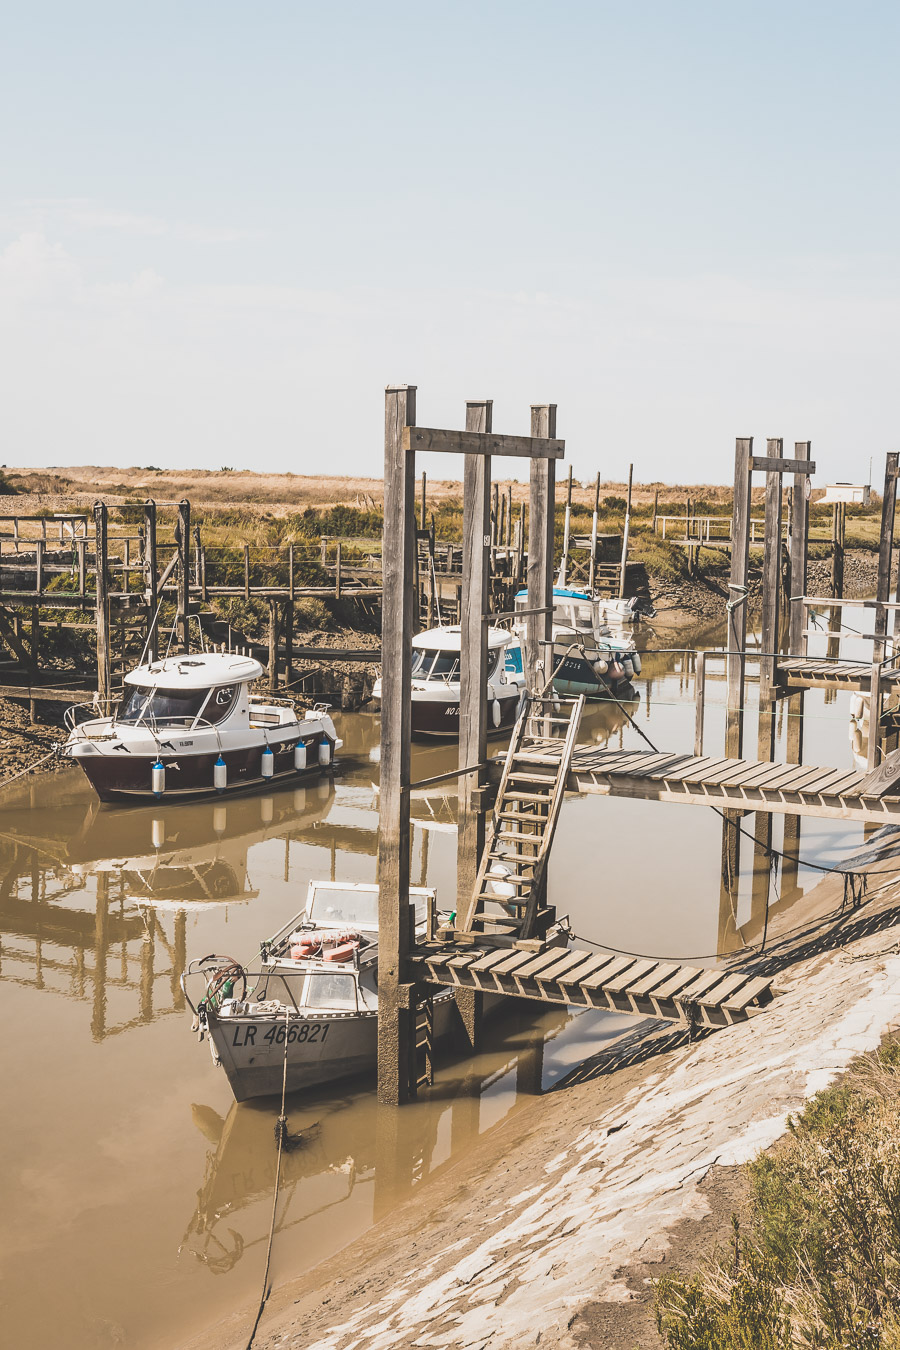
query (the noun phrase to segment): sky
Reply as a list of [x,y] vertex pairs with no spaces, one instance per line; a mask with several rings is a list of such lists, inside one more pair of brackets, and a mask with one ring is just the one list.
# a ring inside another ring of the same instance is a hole
[[[604,0],[309,3],[305,0],[154,0],[153,5],[33,0],[6,8],[0,70],[0,463],[43,467],[88,464],[381,475],[385,384],[417,384],[420,426],[462,427],[466,399],[493,397],[495,432],[527,432],[531,402],[554,402],[575,478],[621,479],[633,461],[637,481],[730,482],[735,436],[812,440],[819,482],[879,477],[885,451],[900,449],[892,401],[900,335],[899,6],[886,0],[755,0]],[[462,475],[455,457],[422,465],[441,478]]]

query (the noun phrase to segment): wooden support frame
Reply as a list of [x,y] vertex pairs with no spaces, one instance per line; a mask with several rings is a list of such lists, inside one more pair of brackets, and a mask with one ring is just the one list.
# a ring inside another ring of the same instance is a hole
[[[531,437],[497,437],[490,429],[490,404],[486,401],[468,405],[466,432],[419,431],[416,425],[416,387],[400,385],[386,389],[383,564],[380,813],[378,853],[379,937],[378,1098],[385,1105],[400,1105],[414,1097],[417,1089],[415,1020],[417,1003],[415,977],[409,979],[413,913],[409,904],[410,867],[411,647],[414,620],[416,541],[415,450],[460,452],[481,462],[465,465],[464,527],[467,539],[482,546],[465,550],[461,619],[466,638],[461,651],[461,755],[471,743],[486,747],[486,711],[483,705],[487,658],[487,634],[482,618],[487,609],[487,570],[490,547],[490,459],[494,453],[526,455],[532,460],[532,509],[540,524],[540,583],[548,597],[552,593],[554,461],[564,452],[564,442],[555,440],[555,404],[531,407]],[[484,826],[473,819],[472,781],[464,784],[461,836],[469,840]],[[472,1002],[473,1026],[470,1039],[476,1035],[478,1006]],[[536,512],[534,481],[539,485]]]

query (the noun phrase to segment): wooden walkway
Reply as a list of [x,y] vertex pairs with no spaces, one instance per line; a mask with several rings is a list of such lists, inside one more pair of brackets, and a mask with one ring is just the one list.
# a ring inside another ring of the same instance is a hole
[[[575,749],[567,785],[569,791],[751,811],[771,812],[878,823],[900,821],[900,795],[864,796],[859,789],[867,775],[838,769],[676,753],[600,749],[581,745]],[[547,755],[554,753],[551,744],[534,740],[528,747]]]
[[706,968],[553,946],[537,954],[507,947],[489,947],[485,944],[461,951],[450,944],[437,950],[419,946],[409,957],[420,978],[433,983],[539,1000],[546,1003],[590,1007],[715,1027],[747,1019],[774,998],[770,980],[745,971]]
[[[791,689],[819,688],[848,690],[852,692],[866,692],[870,690],[872,667],[871,663],[796,656],[779,658],[777,664],[778,683]],[[900,670],[885,666],[881,673],[882,686],[900,686]]]

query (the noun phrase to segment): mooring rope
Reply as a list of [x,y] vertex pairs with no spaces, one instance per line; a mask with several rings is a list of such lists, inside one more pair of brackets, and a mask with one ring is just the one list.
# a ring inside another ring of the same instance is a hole
[[0,780],[0,790],[22,777],[35,770],[52,758],[58,756],[60,752],[58,746],[55,746],[49,753],[17,773]]
[[271,1291],[268,1281],[275,1228],[280,1185],[282,1155],[287,1134],[285,1110],[288,1047],[289,1010],[285,1008],[285,1030],[281,1108],[275,1130],[277,1142],[277,1155],[272,1210],[260,1301],[252,1329],[245,1350],[251,1350],[263,1311]]

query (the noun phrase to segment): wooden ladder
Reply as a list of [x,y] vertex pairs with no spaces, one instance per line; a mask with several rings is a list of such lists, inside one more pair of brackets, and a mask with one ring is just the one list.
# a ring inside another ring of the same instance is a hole
[[505,760],[490,828],[471,899],[465,914],[457,916],[456,932],[458,936],[477,934],[509,944],[543,935],[551,912],[544,905],[546,866],[563,797],[585,698],[564,699],[552,694],[545,696],[527,695],[515,726]]

